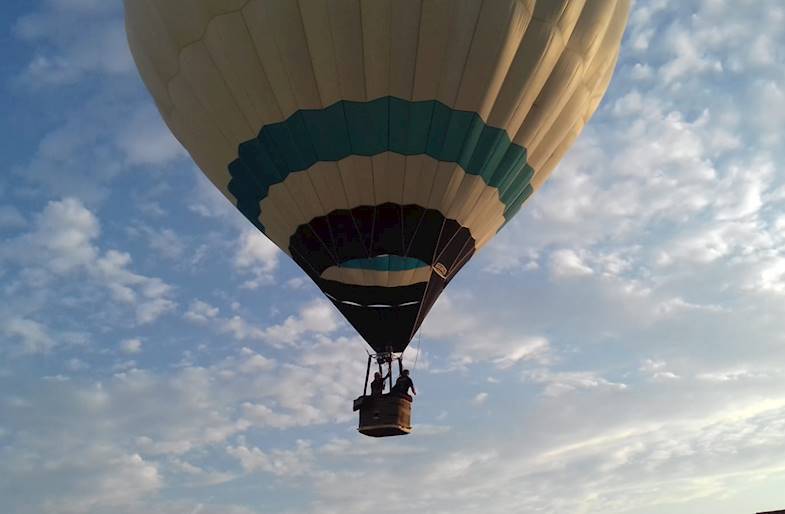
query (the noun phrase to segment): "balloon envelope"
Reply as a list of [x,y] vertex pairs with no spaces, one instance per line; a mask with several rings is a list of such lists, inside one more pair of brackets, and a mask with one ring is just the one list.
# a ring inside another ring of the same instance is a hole
[[473,255],[497,233],[548,176],[596,109],[611,79],[629,9],[627,0],[125,0],[127,36],[138,68],[168,126],[211,181],[255,225],[300,265],[375,350],[403,351],[444,288]]

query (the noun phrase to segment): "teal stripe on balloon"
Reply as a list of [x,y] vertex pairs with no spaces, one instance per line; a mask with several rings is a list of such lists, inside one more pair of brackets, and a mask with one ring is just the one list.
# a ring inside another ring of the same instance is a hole
[[285,180],[290,173],[306,170],[318,162],[341,160],[351,155],[372,156],[389,151],[405,155],[428,155],[439,161],[457,163],[466,173],[479,176],[490,186],[498,189],[501,200],[505,205],[505,218],[508,222],[531,193],[530,182],[535,172],[528,164],[525,147],[512,143],[506,130],[486,125],[477,113],[453,109],[435,100],[415,102],[389,96],[366,102],[340,101],[324,109],[297,111],[285,121],[264,126],[257,137],[241,144],[238,151],[238,158],[228,165],[231,178],[228,189],[237,198],[237,208],[256,226],[264,230],[259,221],[260,203],[268,194],[270,187]]
[[360,259],[354,259],[341,263],[340,267],[373,271],[406,271],[430,266],[421,260],[416,258],[393,255],[382,255],[376,257]]

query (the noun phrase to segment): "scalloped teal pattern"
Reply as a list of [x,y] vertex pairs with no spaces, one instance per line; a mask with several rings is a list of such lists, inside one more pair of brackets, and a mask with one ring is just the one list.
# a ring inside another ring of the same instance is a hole
[[270,187],[285,180],[290,173],[304,170],[321,161],[338,161],[351,155],[372,156],[389,151],[405,155],[428,155],[439,161],[456,163],[467,173],[479,176],[490,186],[497,188],[505,208],[505,219],[509,221],[533,192],[530,182],[535,172],[527,163],[527,149],[511,142],[506,130],[486,125],[477,113],[453,109],[436,100],[415,102],[388,96],[367,102],[340,101],[320,110],[299,110],[284,121],[263,127],[258,136],[240,145],[237,158],[228,167],[231,178],[228,188],[237,200],[237,207],[255,226],[264,231],[259,219],[260,203],[267,195]]

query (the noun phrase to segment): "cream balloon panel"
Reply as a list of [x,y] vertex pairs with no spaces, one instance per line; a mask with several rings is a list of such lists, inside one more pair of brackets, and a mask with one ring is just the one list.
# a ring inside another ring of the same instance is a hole
[[587,3],[566,47],[548,78],[536,101],[534,108],[530,110],[523,123],[512,139],[532,153],[536,151],[537,147],[562,113],[570,100],[592,79],[591,70],[599,63],[605,62],[618,45],[626,20],[628,8],[628,2],[600,2],[596,1]]
[[167,122],[206,173],[230,199],[226,186],[230,179],[226,167],[238,143],[254,137],[262,126],[282,121],[299,109],[323,108],[339,100],[370,100],[386,94],[410,100],[434,99],[460,110],[472,111],[506,131],[532,155],[542,154],[570,139],[577,125],[568,119],[579,111],[596,63],[608,61],[622,34],[629,2],[625,0],[543,1],[410,0],[406,1],[250,0],[126,0],[130,43],[141,72]]
[[528,156],[529,164],[537,171],[535,176],[544,172],[543,166],[545,162],[553,153],[556,147],[572,132],[573,128],[577,126],[579,132],[588,121],[599,103],[595,100],[601,99],[609,83],[616,61],[616,54],[611,59],[593,62],[594,66],[589,71],[586,79],[579,85],[539,144],[533,147]]
[[559,140],[558,145],[548,154],[549,148],[543,148],[541,152],[532,156],[532,161],[536,161],[538,165],[537,170],[531,184],[535,191],[540,189],[578,137],[586,124],[599,106],[610,83],[618,58],[618,50],[612,58],[608,60],[604,68],[598,73],[596,82],[591,90],[585,89],[588,99],[583,107],[581,114],[570,129],[565,133],[555,134],[551,136],[552,141]]
[[351,156],[336,162],[319,162],[307,170],[289,174],[285,180],[271,187],[266,197],[261,203],[260,221],[266,228],[266,234],[281,248],[288,252],[288,241],[297,228],[315,218],[339,209],[347,209],[360,205],[380,205],[387,202],[402,205],[413,204],[442,212],[446,218],[455,220],[468,229],[475,241],[491,237],[504,223],[505,207],[496,188],[487,185],[480,176],[468,174],[456,163],[440,162],[426,155],[407,156],[386,152],[373,157]]
[[431,274],[431,270],[430,266],[425,266],[414,270],[394,271],[375,271],[363,269],[354,269],[343,267],[333,266],[324,271],[321,275],[322,278],[352,285],[387,287],[397,287],[427,282]]

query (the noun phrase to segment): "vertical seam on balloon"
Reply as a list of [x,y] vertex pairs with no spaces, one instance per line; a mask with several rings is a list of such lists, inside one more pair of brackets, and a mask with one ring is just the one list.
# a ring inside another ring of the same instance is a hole
[[[390,85],[392,77],[392,60],[393,50],[392,52],[393,25],[392,2],[388,2],[387,5],[389,6],[388,13],[388,51],[387,74],[387,81],[385,94],[389,97],[392,95],[391,87]],[[388,129],[388,149],[389,147],[389,136],[390,132]],[[389,103],[388,105],[388,111],[389,109]],[[389,121],[389,114],[388,119]]]
[[412,75],[409,92],[409,100],[414,102],[414,87],[416,82],[417,70],[417,58],[419,54],[420,40],[420,35],[422,27],[422,20],[423,16],[424,2],[421,0],[420,5],[420,12],[418,20],[417,39],[415,43],[414,52],[415,52],[412,73]]
[[[266,67],[264,61],[260,55],[246,18],[244,8],[240,12],[241,18],[243,22],[243,25],[246,31],[259,67],[263,74],[266,81],[270,88],[274,102],[281,117],[284,117],[284,112],[270,81],[270,78]],[[257,134],[257,136],[261,133],[261,129]]]
[[[175,61],[177,64],[177,68],[172,76],[165,78],[164,83],[166,91],[169,96],[170,104],[174,105],[173,98],[169,90],[169,84],[179,75],[182,70],[181,61],[182,54],[186,49],[202,40],[213,20],[219,17],[242,11],[252,0],[246,0],[241,6],[234,10],[232,10],[213,16],[209,17],[198,37],[194,40],[188,42],[177,49],[177,53]],[[158,5],[150,0],[143,0],[156,15],[161,22],[161,26],[166,30],[166,26],[159,10],[154,6]],[[166,31],[166,36],[171,36],[170,32]]]
[[[181,75],[183,79],[183,84],[187,87],[196,103],[201,107],[202,111],[208,115],[208,118],[210,114],[210,111],[195,92],[192,85],[185,75]],[[213,124],[214,128],[219,132],[224,139],[228,146],[232,145],[233,138],[227,136],[222,127],[218,124]]]
[[[338,175],[346,202],[346,206],[356,230],[360,236],[360,240],[367,253],[369,258],[371,257],[370,247],[366,247],[365,242],[363,238],[357,222],[350,207],[351,205],[342,170],[339,159],[336,163],[338,171]],[[328,8],[327,20],[330,38],[333,50],[335,75],[338,81],[339,94],[343,97],[342,78],[338,64],[338,51],[336,47],[332,21],[333,21]],[[351,149],[351,137],[348,131],[349,123],[345,108],[345,102],[341,101],[341,110],[347,130],[347,138]]]
[[[324,109],[324,103],[316,76],[313,58],[308,41],[307,34],[300,2],[298,0],[297,5],[297,10],[301,27],[303,32],[303,38],[311,68],[313,80],[322,109]],[[310,173],[305,173],[313,190],[322,212],[327,211],[319,194],[319,190],[314,183]],[[313,139],[309,130],[308,126],[303,116],[303,126],[305,131],[308,136],[307,140],[311,145],[314,155],[318,160],[319,156],[313,144]],[[333,248],[337,257],[339,251],[335,245],[335,239],[333,233],[333,228],[328,215],[326,220]]]
[[[286,61],[283,57],[279,42],[273,32],[273,42],[278,58],[283,64],[284,75],[289,86],[293,93],[295,102],[298,106],[301,105],[300,99],[298,99],[293,87],[289,70],[286,65]],[[317,233],[312,228],[312,231],[316,238],[325,248],[330,256],[337,265],[338,262],[336,256]],[[287,190],[294,201],[294,205],[300,212],[305,219],[306,217],[303,210],[301,209],[296,195],[292,195],[287,186],[285,186]],[[307,177],[317,199],[321,205],[318,194],[310,176]],[[291,130],[289,124],[283,123],[284,127],[287,133],[291,136]],[[281,108],[274,88],[270,88],[274,97]],[[252,40],[256,49],[256,42]],[[325,208],[322,205],[322,210]],[[298,10],[299,13],[299,5]]]
[[[446,126],[446,130],[442,144],[442,151],[448,141],[446,136],[450,133],[450,129],[454,116],[459,112],[455,106],[463,83],[467,65],[477,33],[482,12],[485,5],[485,0],[481,0],[471,37],[461,69],[461,73],[455,93],[450,103],[449,110],[449,117]],[[450,200],[446,198],[447,191],[445,191],[441,198],[440,203],[445,203]],[[448,209],[444,209],[445,215]],[[437,96],[439,88],[437,86]],[[478,117],[482,120],[478,113]],[[461,158],[459,154],[458,159]]]
[[253,123],[248,119],[244,109],[243,109],[233,91],[228,84],[224,75],[218,66],[211,52],[210,46],[207,43],[206,38],[201,41],[204,45],[209,59],[214,69],[219,76],[230,97],[234,103],[237,110],[245,121],[248,127],[250,133],[254,133]]
[[[570,103],[576,96],[582,88],[587,88],[587,78],[592,64],[599,53],[599,49],[610,32],[613,22],[616,17],[617,9],[623,2],[616,2],[605,26],[601,36],[602,40],[597,44],[598,48],[593,55],[589,56],[565,46],[565,52],[569,50],[574,54],[578,55],[583,63],[583,71],[580,76],[576,81],[577,83],[561,107],[558,114],[553,117],[553,122],[546,128],[540,127],[537,132],[539,139],[533,149],[532,154],[537,155],[537,151],[566,110]],[[574,122],[564,134],[561,140],[566,139],[575,124]],[[549,157],[542,162],[547,162]],[[567,44],[570,44],[568,39]],[[558,148],[558,143],[555,148]]]
[[[270,87],[271,96],[281,116],[285,115],[282,106],[282,105],[270,81],[269,75],[263,59],[259,53],[258,49],[245,16],[244,8],[251,0],[248,1],[240,11],[244,26],[248,34],[255,55],[261,71],[262,71]],[[291,199],[293,207],[305,218],[304,213],[295,200],[295,196],[285,182],[285,178],[281,182],[283,188]],[[257,139],[261,141],[261,135],[264,127],[257,133]],[[261,218],[261,209],[260,216]]]
[[[597,43],[597,48],[594,54],[589,55],[587,51],[592,46],[576,49],[569,46],[575,31],[567,41],[564,51],[560,59],[567,53],[573,54],[580,60],[583,65],[579,75],[575,80],[576,83],[570,91],[569,81],[566,92],[558,97],[560,102],[562,97],[567,96],[567,99],[563,101],[558,113],[560,114],[571,98],[580,83],[582,83],[589,66],[598,53],[599,48],[602,42]],[[623,2],[616,0],[611,8],[609,8],[610,13],[601,33],[603,39],[608,32],[618,8]],[[544,137],[542,134],[548,130],[539,123],[532,139],[538,144],[529,145],[531,151],[535,152]],[[555,115],[547,128],[549,130],[559,115]],[[580,16],[576,24],[576,29],[580,24]],[[595,38],[600,37],[595,33]],[[581,13],[585,12],[585,6]]]

